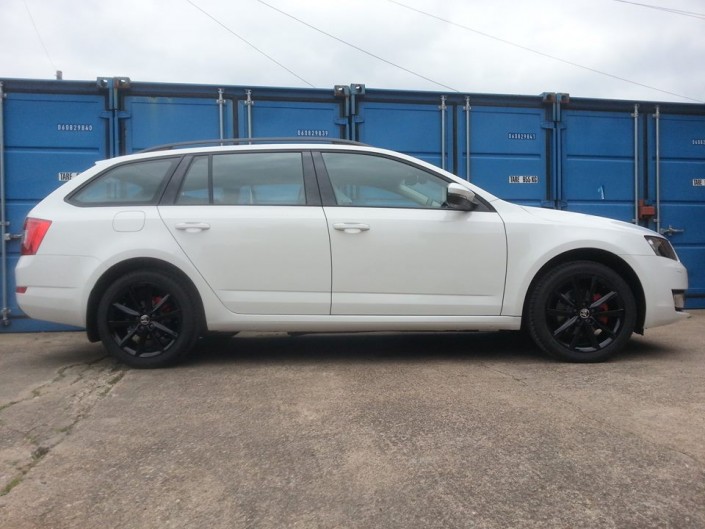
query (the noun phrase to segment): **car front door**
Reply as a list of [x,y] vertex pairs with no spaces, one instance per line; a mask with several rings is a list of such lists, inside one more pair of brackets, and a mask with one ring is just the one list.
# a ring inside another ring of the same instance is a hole
[[326,315],[330,313],[331,270],[329,237],[326,223],[312,170],[303,168],[311,165],[309,152],[241,152],[195,156],[190,162],[171,204],[158,207],[162,218],[172,235],[225,306],[233,312],[241,314]]
[[462,316],[499,315],[501,311],[506,267],[506,237],[503,223],[498,214],[486,206],[470,212],[450,209],[445,203],[448,181],[440,175],[398,159],[358,152],[324,152],[316,155],[318,172],[324,197],[324,209],[331,241],[332,269],[332,315]]

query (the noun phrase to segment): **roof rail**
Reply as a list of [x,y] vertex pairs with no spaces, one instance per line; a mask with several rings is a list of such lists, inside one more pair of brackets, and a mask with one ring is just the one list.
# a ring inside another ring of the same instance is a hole
[[148,148],[138,152],[144,153],[183,148],[194,146],[218,146],[260,143],[321,143],[347,145],[366,146],[366,144],[350,140],[334,138],[285,137],[264,137],[260,138],[234,138],[205,140],[171,143]]

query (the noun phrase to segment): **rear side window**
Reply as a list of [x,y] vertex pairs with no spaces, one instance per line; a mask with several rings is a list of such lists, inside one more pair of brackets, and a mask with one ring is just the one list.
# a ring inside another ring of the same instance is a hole
[[304,175],[301,153],[295,152],[280,152],[276,153],[237,153],[195,157],[184,178],[176,203],[183,205],[213,204],[220,205],[305,205]]
[[122,164],[107,170],[82,187],[70,197],[69,202],[80,206],[99,205],[111,206],[116,205],[135,205],[156,204],[169,176],[178,161],[177,157],[164,159],[144,161]]

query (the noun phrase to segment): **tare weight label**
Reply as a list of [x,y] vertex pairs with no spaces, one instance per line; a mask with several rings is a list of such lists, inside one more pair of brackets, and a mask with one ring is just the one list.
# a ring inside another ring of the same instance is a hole
[[539,177],[535,175],[520,175],[512,176],[510,175],[508,180],[510,184],[539,184]]
[[78,172],[59,172],[58,175],[58,180],[61,182],[67,182],[71,180],[71,179],[79,174]]

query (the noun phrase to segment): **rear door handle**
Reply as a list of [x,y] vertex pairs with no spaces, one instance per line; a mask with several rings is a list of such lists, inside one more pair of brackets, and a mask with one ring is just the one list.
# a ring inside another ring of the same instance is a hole
[[361,223],[334,223],[333,226],[335,230],[342,231],[346,233],[360,233],[364,231],[368,231],[371,227],[369,225]]
[[184,222],[176,224],[175,228],[178,230],[185,231],[188,233],[195,233],[203,231],[210,229],[210,224],[203,222]]

